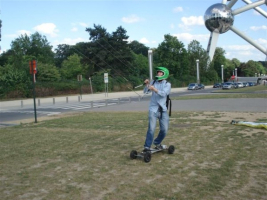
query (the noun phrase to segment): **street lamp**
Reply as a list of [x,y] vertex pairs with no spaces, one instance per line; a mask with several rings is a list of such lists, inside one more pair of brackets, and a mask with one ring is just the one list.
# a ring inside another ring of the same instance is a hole
[[235,80],[237,83],[237,68],[235,68]]
[[224,65],[221,65],[221,72],[222,84],[224,81],[224,70],[223,69]]
[[196,62],[197,66],[197,83],[200,84],[199,71],[199,60],[197,58]]
[[153,52],[152,50],[148,50],[148,56],[149,66],[150,80],[154,79],[153,78],[153,54],[152,56]]

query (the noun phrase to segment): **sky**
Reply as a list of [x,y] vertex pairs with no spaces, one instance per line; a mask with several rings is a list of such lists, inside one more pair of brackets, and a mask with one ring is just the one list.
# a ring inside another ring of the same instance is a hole
[[[126,30],[129,37],[129,42],[135,40],[145,45],[150,48],[156,48],[160,43],[164,41],[164,35],[169,34],[175,37],[184,44],[186,49],[191,40],[198,40],[203,48],[207,49],[210,32],[205,26],[204,19],[204,15],[207,9],[214,4],[218,3],[222,3],[222,0],[136,0],[32,0],[0,0],[0,17],[2,21],[1,38],[0,44],[2,52],[10,49],[11,42],[23,34],[30,35],[37,32],[46,37],[49,43],[55,48],[60,44],[66,44],[73,45],[79,42],[89,42],[89,35],[85,28],[93,28],[93,24],[100,25],[106,29],[108,33],[113,33],[120,25]],[[251,45],[239,36],[229,30],[227,33],[220,34],[217,45],[226,51],[226,58],[231,59],[236,58],[243,62],[250,60],[259,61],[264,61],[267,57],[263,53]],[[253,9],[235,16],[234,27],[266,49],[267,49],[267,18],[261,15]],[[232,11],[247,4],[240,0],[232,7]],[[267,7],[265,3],[259,7],[267,13]]]

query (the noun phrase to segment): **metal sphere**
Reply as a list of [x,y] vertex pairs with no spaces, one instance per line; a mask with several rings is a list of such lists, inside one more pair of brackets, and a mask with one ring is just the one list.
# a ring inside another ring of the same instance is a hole
[[232,13],[232,12],[233,11],[224,4],[218,3],[209,7],[206,11],[204,16],[205,24],[206,28],[211,32],[216,31],[220,33],[224,33],[228,31],[233,24],[234,22],[234,17]]

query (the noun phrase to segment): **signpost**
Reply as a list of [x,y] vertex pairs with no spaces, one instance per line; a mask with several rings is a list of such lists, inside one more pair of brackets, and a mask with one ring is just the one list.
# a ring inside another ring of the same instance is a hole
[[79,82],[80,88],[80,96],[82,100],[82,75],[77,75],[77,81]]
[[108,73],[104,73],[104,77],[105,89],[105,97],[109,96],[108,95]]
[[37,64],[36,60],[33,60],[29,61],[30,74],[32,74],[33,88],[33,95],[34,107],[35,119],[35,123],[37,123],[37,117],[36,108],[36,104],[35,95],[36,97],[35,90],[35,81],[36,83],[35,75],[37,72]]

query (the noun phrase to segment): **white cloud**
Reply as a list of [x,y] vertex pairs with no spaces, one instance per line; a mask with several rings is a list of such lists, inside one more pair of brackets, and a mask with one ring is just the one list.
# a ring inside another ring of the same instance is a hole
[[30,31],[24,30],[19,30],[14,34],[5,35],[5,37],[11,38],[15,38],[21,36],[21,35],[25,35],[25,34],[29,36],[31,33]]
[[202,34],[196,35],[188,33],[181,33],[179,34],[173,34],[173,36],[177,37],[178,40],[188,44],[189,43],[193,41],[194,40],[198,40],[196,41],[203,42],[208,41],[208,40],[210,36],[210,34]]
[[266,46],[267,44],[267,40],[262,38],[260,38],[256,41],[258,41],[258,43]]
[[79,37],[80,38],[71,39],[73,38],[64,38],[62,42],[62,44],[64,44],[75,45],[75,44],[80,42],[84,42],[89,41],[83,38]]
[[78,28],[74,27],[70,30],[73,32],[77,32],[78,30]]
[[78,38],[73,39],[71,38],[64,38],[64,39],[60,41],[58,40],[54,40],[52,43],[53,49],[54,49],[60,44],[75,45],[76,43],[83,42],[88,42],[88,39],[85,39],[80,37]]
[[83,22],[79,22],[79,25],[83,27],[88,27],[88,24],[87,24]]
[[52,23],[44,23],[39,25],[35,27],[34,26],[34,30],[41,33],[46,34],[52,37],[57,37],[57,35],[58,29],[56,29],[56,25]]
[[181,18],[182,24],[179,24],[178,27],[182,29],[184,31],[190,31],[190,27],[193,26],[200,25],[204,25],[204,21],[203,16],[198,16],[200,17],[195,16],[192,16],[188,17],[183,17]]
[[128,23],[134,23],[138,22],[142,20],[141,18],[135,15],[132,15],[128,17],[123,17],[122,20],[123,22]]
[[261,26],[251,26],[250,29],[255,31],[260,30],[267,30],[267,26],[263,25]]
[[143,38],[139,40],[139,42],[144,44],[148,44],[150,42],[145,38]]
[[173,12],[178,13],[179,12],[183,12],[183,8],[181,7],[177,7],[173,9]]
[[230,45],[222,47],[225,48],[227,50],[237,51],[241,52],[239,51],[243,51],[256,50],[254,49],[256,48],[251,45]]
[[173,25],[172,23],[170,26],[171,29],[174,29],[175,27],[174,23]]
[[197,16],[192,16],[188,17],[182,17],[181,21],[182,21],[184,25],[189,26],[200,25],[204,25],[204,21],[203,16],[195,17]]

